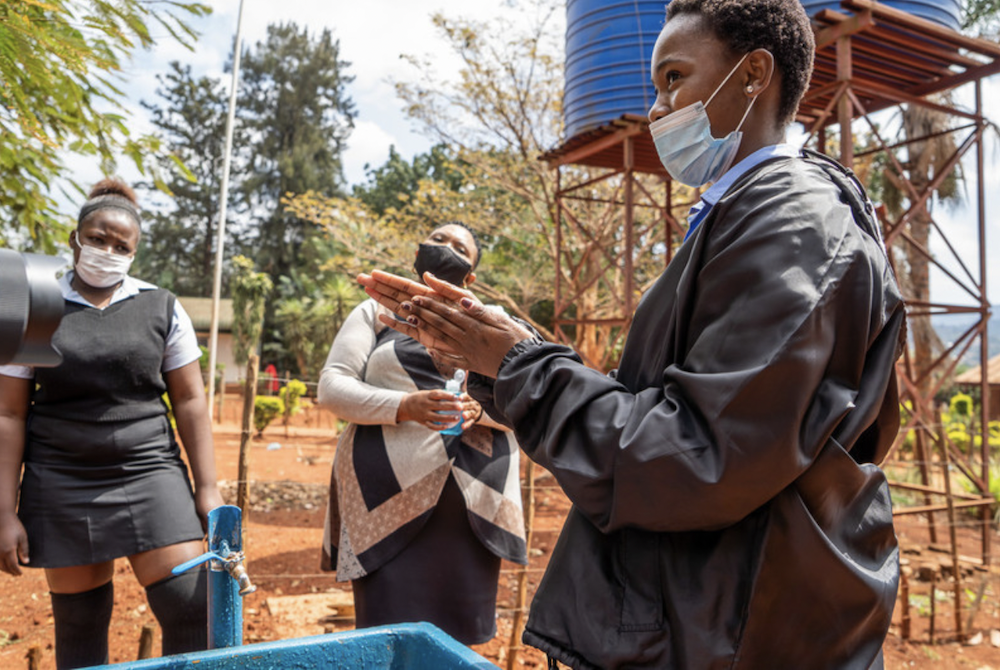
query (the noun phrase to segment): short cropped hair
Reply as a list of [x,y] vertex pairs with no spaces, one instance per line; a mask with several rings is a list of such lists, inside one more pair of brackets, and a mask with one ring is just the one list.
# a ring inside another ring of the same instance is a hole
[[792,121],[801,99],[808,87],[812,72],[815,44],[810,22],[799,0],[671,0],[667,6],[667,20],[681,14],[697,14],[703,17],[712,32],[736,54],[745,54],[759,48],[767,49],[774,57],[777,69],[781,76],[781,95],[778,113],[780,122],[784,125]]

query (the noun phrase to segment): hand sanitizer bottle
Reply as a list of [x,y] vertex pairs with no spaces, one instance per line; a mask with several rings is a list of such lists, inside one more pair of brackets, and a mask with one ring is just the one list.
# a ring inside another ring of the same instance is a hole
[[[461,369],[457,369],[454,374],[453,378],[448,380],[445,386],[445,390],[453,394],[458,398],[462,393],[462,385],[465,379],[465,371]],[[463,422],[461,412],[458,413],[459,422],[439,432],[443,435],[458,435],[462,434],[462,424]],[[448,415],[453,415],[456,413],[449,412]]]

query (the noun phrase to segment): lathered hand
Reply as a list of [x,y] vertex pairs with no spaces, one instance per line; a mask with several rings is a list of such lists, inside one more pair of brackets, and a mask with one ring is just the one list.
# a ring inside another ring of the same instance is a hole
[[401,317],[405,322],[387,317],[379,317],[383,323],[415,339],[448,359],[453,364],[464,369],[495,377],[505,354],[515,343],[532,337],[532,333],[501,311],[488,309],[470,292],[438,279],[428,272],[424,274],[425,285],[397,276],[377,270],[358,278],[369,296]]

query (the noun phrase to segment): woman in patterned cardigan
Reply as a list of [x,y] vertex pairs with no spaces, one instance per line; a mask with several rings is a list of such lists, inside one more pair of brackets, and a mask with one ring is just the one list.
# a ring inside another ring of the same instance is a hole
[[[501,559],[522,563],[527,562],[519,485],[519,448],[511,433],[488,418],[480,405],[466,394],[458,400],[443,388],[455,369],[416,341],[382,324],[377,317],[390,313],[370,299],[351,312],[333,343],[319,382],[319,401],[350,424],[340,437],[331,479],[331,491],[323,544],[323,569],[336,570],[338,579],[353,582],[357,628],[403,622],[430,621],[466,645],[486,642],[494,636],[497,583]],[[473,282],[480,251],[475,235],[462,224],[450,223],[435,229],[419,247],[414,265],[419,277],[426,270],[465,287]],[[442,422],[442,412],[462,412],[463,433],[449,436],[440,432],[456,422]]]

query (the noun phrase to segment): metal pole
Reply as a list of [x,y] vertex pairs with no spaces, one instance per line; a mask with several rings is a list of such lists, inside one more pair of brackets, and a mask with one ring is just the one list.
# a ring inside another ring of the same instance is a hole
[[[990,397],[988,325],[991,313],[987,290],[986,217],[985,200],[985,163],[984,148],[986,124],[983,115],[983,101],[981,79],[975,81],[975,98],[978,133],[976,144],[977,184],[977,208],[979,251],[979,263],[982,330],[980,334],[980,394],[981,476],[988,489],[982,493],[987,494],[990,481],[989,415]],[[991,563],[991,508],[984,505],[981,509],[982,530],[981,545],[983,564],[988,570]]]
[[624,168],[624,197],[625,201],[623,245],[625,249],[624,254],[624,290],[625,320],[630,324],[633,311],[634,277],[633,257],[634,251],[634,211],[635,207],[634,198],[634,138],[630,136],[625,139],[623,148]]
[[219,318],[223,254],[233,131],[240,69],[242,20],[244,1],[240,0],[235,40],[231,89],[229,103],[224,148],[223,165],[217,233],[209,349],[208,382],[208,403],[209,421],[213,418],[215,394],[215,372],[217,357]]
[[564,318],[563,311],[564,307],[562,299],[562,265],[563,243],[562,231],[563,209],[562,174],[562,166],[558,164],[555,168],[555,217],[556,239],[554,290],[554,307],[553,332],[558,342],[566,343],[567,339],[564,335],[562,328]]
[[[854,111],[852,101],[845,90],[837,102],[838,124],[840,128],[840,161],[844,167],[853,168],[853,145],[852,122]],[[850,82],[853,76],[852,65],[852,44],[849,35],[838,39],[836,48],[837,66],[837,76],[839,82]]]

